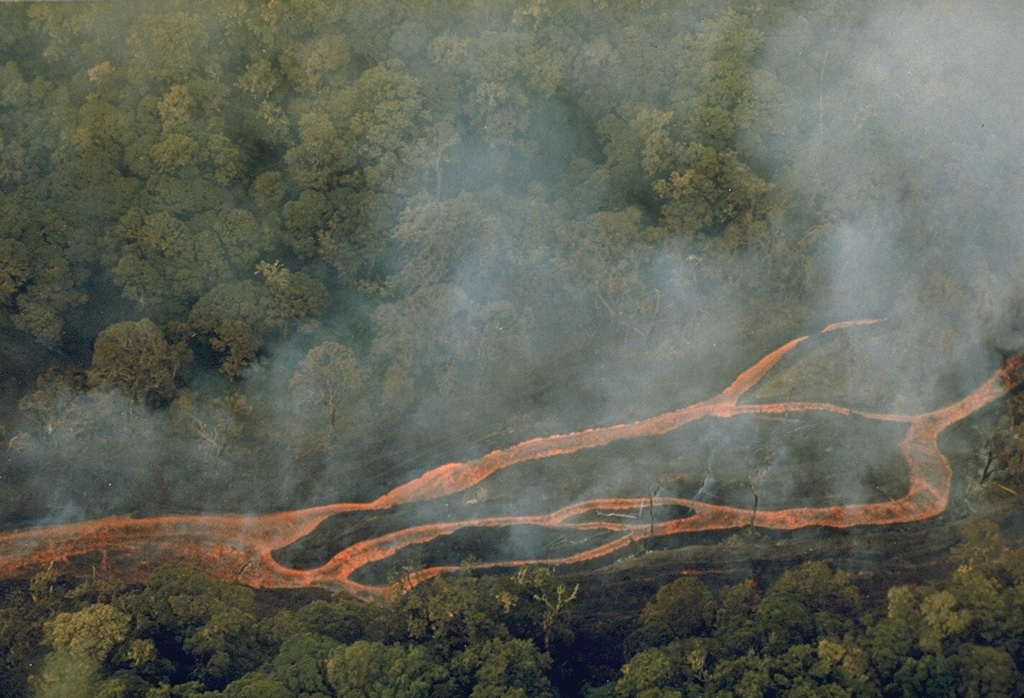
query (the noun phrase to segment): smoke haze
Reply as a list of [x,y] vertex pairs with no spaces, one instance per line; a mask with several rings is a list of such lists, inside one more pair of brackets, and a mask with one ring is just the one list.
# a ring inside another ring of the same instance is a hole
[[[758,389],[755,400],[822,400],[867,410],[914,414],[951,404],[985,380],[1022,342],[1020,108],[1024,72],[1017,3],[865,3],[599,3],[383,3],[301,4],[286,10],[192,4],[3,8],[25,35],[3,29],[3,209],[0,329],[6,354],[2,524],[9,528],[127,513],[278,510],[343,501],[367,501],[443,462],[462,461],[534,437],[642,419],[713,396],[766,351],[837,320],[884,317],[886,322],[824,339]],[[709,423],[676,442],[666,439],[624,448],[494,478],[504,500],[535,501],[560,487],[580,498],[646,495],[676,473],[680,496],[746,507],[758,487],[762,507],[819,506],[899,496],[906,479],[891,462],[895,439],[857,426],[812,423],[814,439],[751,421]],[[163,340],[130,367],[129,348],[99,357],[99,335],[150,318]],[[520,555],[533,546],[529,537],[503,544]],[[824,462],[833,470],[827,478],[800,465]],[[37,264],[43,242],[60,250]]]

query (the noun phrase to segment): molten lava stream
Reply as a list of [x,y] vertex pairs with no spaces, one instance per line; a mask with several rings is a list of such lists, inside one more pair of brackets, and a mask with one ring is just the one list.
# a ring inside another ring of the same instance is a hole
[[[645,538],[752,526],[784,530],[813,526],[840,527],[901,523],[930,518],[946,509],[953,473],[937,442],[942,431],[1017,387],[1024,381],[1024,354],[1015,355],[977,389],[952,405],[918,415],[875,414],[824,402],[738,403],[787,354],[809,337],[799,337],[774,350],[746,370],[716,397],[644,420],[527,440],[467,462],[443,464],[367,503],[342,503],[260,516],[226,515],[164,516],[138,520],[123,517],[29,529],[0,535],[0,577],[26,576],[53,566],[68,574],[89,572],[97,565],[117,570],[127,579],[143,580],[156,565],[185,560],[217,578],[235,580],[257,587],[290,587],[314,585],[366,593],[381,593],[387,586],[364,584],[352,579],[362,568],[391,561],[399,551],[440,541],[463,530],[503,530],[526,526],[536,530],[556,529],[591,534],[601,542],[563,556],[481,561],[470,566],[481,570],[525,564],[564,565],[598,560]],[[307,536],[330,516],[396,509],[400,505],[436,499],[466,490],[506,467],[605,446],[620,440],[665,434],[702,418],[728,419],[741,415],[785,415],[803,412],[820,412],[909,425],[898,449],[908,468],[909,486],[905,496],[890,501],[770,510],[735,507],[676,497],[620,497],[580,501],[545,514],[488,517],[419,523],[349,544],[324,564],[310,569],[296,569],[277,563],[272,553]],[[632,521],[624,513],[648,507],[685,514],[664,520]],[[413,584],[454,568],[450,565],[434,565],[410,575],[403,584]],[[874,323],[878,320],[859,320],[830,324],[819,335]]]

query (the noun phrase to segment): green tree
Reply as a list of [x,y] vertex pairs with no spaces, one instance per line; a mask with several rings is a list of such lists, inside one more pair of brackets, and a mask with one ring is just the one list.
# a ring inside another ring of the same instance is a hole
[[269,294],[265,286],[250,279],[215,285],[193,305],[188,316],[188,325],[209,343],[211,348],[223,355],[219,370],[232,378],[240,378],[244,373],[245,369],[255,361],[264,341],[264,337],[270,328],[270,320],[268,316]]
[[717,609],[717,603],[704,583],[695,577],[682,577],[660,588],[653,601],[646,606],[640,616],[640,627],[632,634],[627,642],[627,648],[635,650],[668,644],[672,641],[705,634],[710,631]]
[[673,688],[674,680],[678,674],[667,652],[660,648],[650,648],[633,655],[622,668],[622,677],[615,683],[615,694],[621,698],[682,698],[683,694]]
[[[1013,482],[1017,482],[1024,478],[1024,407],[1024,399],[1017,393],[1007,398],[1003,413],[988,434],[985,448],[987,460],[985,476],[995,475],[1006,478]],[[967,529],[968,541],[964,545],[970,545],[975,531]],[[979,538],[975,538],[975,542],[982,542],[986,537],[983,529],[976,532],[983,535]],[[957,550],[963,546],[957,546]]]
[[282,219],[284,226],[284,237],[295,252],[303,258],[311,258],[317,253],[319,239],[328,228],[334,209],[332,202],[323,192],[312,189],[305,189],[296,199],[286,202],[282,208]]
[[965,566],[984,574],[993,571],[1002,552],[1003,545],[998,524],[991,521],[982,520],[966,522],[963,528],[965,541],[951,548],[949,558],[952,563]]
[[951,661],[940,655],[928,654],[919,659],[908,657],[893,677],[892,682],[885,687],[887,693],[902,698],[932,697],[936,698],[949,696],[957,683],[956,670]]
[[293,698],[298,694],[287,687],[281,682],[273,677],[265,675],[260,672],[251,672],[232,682],[222,691],[217,693],[218,698]]
[[309,351],[300,362],[289,383],[289,387],[300,409],[307,405],[320,413],[320,420],[330,432],[358,416],[357,404],[364,376],[358,365],[354,352],[346,346],[328,341],[320,344]]
[[731,654],[742,654],[755,645],[758,634],[754,618],[760,595],[752,583],[740,583],[724,589],[720,596],[718,608],[715,617],[715,636]]
[[98,661],[85,655],[58,650],[47,655],[39,672],[33,679],[34,695],[38,698],[94,698],[98,693],[101,684]]
[[163,173],[175,173],[191,165],[195,164],[198,153],[198,145],[195,140],[186,135],[178,133],[172,133],[153,145],[150,151],[150,157],[156,172]]
[[306,190],[319,191],[335,187],[346,174],[356,166],[355,154],[343,140],[337,128],[326,114],[313,112],[302,115],[298,120],[299,144],[288,151],[285,156],[289,174],[298,186]]
[[657,288],[652,288],[645,279],[645,271],[649,264],[650,250],[647,244],[657,234],[643,225],[642,212],[635,207],[619,211],[606,211],[590,215],[585,221],[568,223],[558,231],[557,236],[565,251],[558,259],[558,269],[565,277],[585,287],[593,297],[594,310],[607,322],[623,327],[642,337],[647,337],[661,308],[660,294]]
[[146,694],[146,698],[206,698],[210,694],[202,689],[200,682],[190,681],[189,682],[177,684],[173,686],[163,681],[158,687],[152,689]]
[[209,232],[214,250],[222,257],[227,268],[236,274],[248,273],[258,261],[262,253],[271,248],[276,240],[260,227],[256,219],[249,211],[242,208],[224,207],[216,213],[216,217],[209,225]]
[[176,84],[169,87],[157,104],[157,110],[163,123],[164,131],[171,131],[187,126],[193,119],[196,103],[187,84]]
[[0,242],[0,280],[0,297],[5,305],[9,304],[12,298],[31,277],[31,256],[27,247],[18,240],[4,237]]
[[818,661],[812,670],[819,676],[824,676],[831,671],[836,677],[851,683],[866,684],[869,678],[868,673],[870,658],[866,651],[860,647],[852,635],[848,635],[844,640],[835,640],[827,638],[821,638],[818,643],[817,650]]
[[804,599],[795,593],[787,592],[766,595],[759,603],[755,615],[755,621],[762,640],[765,654],[780,654],[795,645],[802,645],[812,641],[817,637],[813,613]]
[[180,319],[197,299],[214,286],[250,273],[261,253],[272,245],[274,240],[262,230],[253,215],[246,210],[229,206],[217,206],[215,201],[199,204],[200,210],[179,218],[167,209],[149,215],[140,208],[132,208],[123,216],[106,241],[113,267],[113,279],[122,287],[124,295],[144,309],[150,309],[161,318]]
[[408,639],[418,643],[427,644],[442,658],[450,659],[457,651],[493,638],[505,638],[509,636],[508,628],[501,622],[506,608],[511,609],[514,605],[503,593],[491,594],[481,579],[460,576],[436,578],[427,584],[418,586],[402,598],[399,606],[401,615],[405,621]]
[[733,250],[750,242],[765,232],[765,217],[772,207],[770,199],[771,186],[755,174],[739,160],[734,151],[719,151],[702,144],[690,144],[682,154],[679,161],[669,174],[653,183],[653,191],[661,201],[660,224],[687,237],[707,236],[720,238],[726,249]]
[[514,376],[526,374],[531,364],[531,346],[532,312],[520,310],[508,302],[499,301],[481,305],[474,301],[462,288],[446,284],[423,286],[411,296],[377,306],[371,316],[374,337],[370,359],[385,373],[384,406],[388,411],[404,409],[407,405],[392,399],[401,397],[407,400],[417,393],[422,398],[436,395],[449,398],[458,395],[471,398],[486,386],[501,386],[514,390]]
[[886,685],[901,667],[906,659],[917,652],[918,639],[916,630],[909,619],[903,616],[896,617],[889,615],[868,626],[866,630],[865,645],[870,657],[873,675],[882,685]]
[[295,613],[295,621],[308,632],[329,638],[339,643],[350,644],[363,637],[367,623],[371,617],[379,618],[387,614],[387,609],[382,605],[368,604],[340,594],[330,602],[317,600],[305,605]]
[[11,320],[14,326],[31,334],[41,343],[48,346],[56,345],[61,338],[65,321],[64,317],[70,310],[79,306],[87,299],[87,295],[69,282],[75,275],[66,259],[51,253],[35,258],[31,282],[23,286],[23,291],[17,295],[16,303],[17,311]]
[[502,624],[510,634],[521,639],[530,639],[546,652],[555,652],[561,647],[571,645],[574,637],[572,626],[574,603],[579,592],[579,585],[569,585],[555,576],[551,569],[544,567],[523,567],[513,576],[488,578],[484,584],[485,593],[500,604]]
[[24,192],[14,196],[0,198],[0,278],[0,320],[30,334],[43,345],[54,346],[61,340],[67,314],[88,300],[82,288],[89,277],[88,266],[95,261],[95,250],[90,248],[90,237],[85,231],[72,228],[56,211],[39,203],[36,196]]
[[358,641],[352,645],[335,648],[330,654],[326,663],[327,680],[339,698],[427,698],[433,695],[435,690],[442,690],[449,678],[448,672],[443,665],[434,662],[422,647],[405,648],[400,645],[386,645],[374,642]]
[[400,296],[410,295],[427,285],[451,282],[466,259],[472,257],[475,263],[486,269],[492,269],[503,257],[501,239],[503,226],[485,200],[478,196],[463,193],[450,200],[438,201],[426,198],[417,198],[409,202],[399,219],[398,225],[391,234],[402,254],[401,268],[387,280],[389,287]]
[[688,141],[701,143],[719,149],[759,146],[758,153],[765,145],[761,129],[766,127],[767,117],[771,117],[771,101],[778,89],[777,79],[771,71],[755,69],[759,52],[765,41],[765,36],[756,28],[750,16],[730,9],[702,23],[688,50],[692,75],[688,76],[695,92],[683,129]]
[[258,209],[263,212],[276,210],[285,192],[285,185],[284,178],[281,172],[276,170],[271,170],[262,173],[255,177],[250,185],[249,194]]
[[129,321],[114,324],[102,331],[96,338],[89,378],[92,384],[112,383],[136,401],[163,402],[170,400],[177,391],[176,379],[180,370],[191,358],[190,353],[184,345],[170,343],[158,327],[149,319]]
[[303,272],[293,272],[278,263],[259,262],[256,267],[256,273],[263,278],[268,293],[266,321],[268,327],[285,331],[291,327],[295,321],[307,319],[320,313],[326,305],[328,296],[326,287],[318,280]]
[[283,642],[277,655],[264,668],[268,675],[289,691],[288,696],[321,693],[326,695],[330,692],[324,671],[328,657],[339,644],[335,640],[306,632],[299,632],[289,637]]
[[[1024,646],[1024,583],[1018,578],[1016,582],[1005,589],[1002,594],[1006,612],[1001,628],[1004,639],[1001,646],[1014,656],[1020,656]],[[1019,549],[1017,553],[1018,558],[1022,555]]]
[[287,72],[287,77],[307,90],[314,96],[320,97],[339,89],[349,81],[353,59],[345,36],[336,34],[323,34],[310,41],[301,42],[302,50],[294,50],[281,57],[281,65]]
[[839,636],[852,628],[851,623],[856,619],[862,608],[860,592],[851,581],[848,573],[839,570],[833,571],[825,564],[816,562],[806,562],[798,567],[784,572],[766,594],[766,598],[776,594],[792,594],[803,600],[812,611],[818,633]]
[[142,184],[138,178],[121,171],[120,161],[111,157],[110,152],[93,143],[85,146],[63,146],[58,148],[51,157],[54,168],[48,179],[48,185],[52,193],[51,203],[77,231],[76,242],[95,246],[86,231],[99,231],[113,227],[137,197]]
[[609,114],[598,121],[596,127],[602,142],[605,156],[604,167],[612,193],[612,205],[626,205],[638,201],[645,201],[649,195],[651,182],[668,174],[666,170],[676,157],[682,146],[674,139],[669,127],[674,116],[673,112],[654,109],[647,104],[639,104],[627,115]]
[[182,649],[197,660],[201,669],[196,673],[206,684],[216,687],[257,667],[268,651],[257,631],[255,620],[251,613],[239,608],[228,607],[211,612],[200,629],[196,632],[186,634],[182,643]]
[[[400,160],[409,154],[411,147],[422,132],[423,124],[422,98],[418,84],[401,61],[394,59],[368,69],[350,86],[340,91],[332,101],[332,105],[340,116],[348,137],[353,139],[355,150],[364,165],[389,170],[394,164],[388,161],[392,158]],[[371,180],[383,182],[376,174]]]
[[553,698],[554,694],[546,674],[551,664],[550,657],[539,650],[531,641],[516,639],[503,640],[494,638],[478,644],[472,644],[453,659],[453,671],[458,674],[458,681],[469,689],[469,698]]
[[952,660],[959,669],[959,679],[956,686],[956,695],[965,698],[1011,698],[1019,695],[1024,686],[1024,677],[1014,660],[1006,651],[997,648],[964,643],[958,650]]
[[218,689],[256,669],[276,653],[276,644],[264,635],[254,614],[254,592],[240,585],[213,581],[187,565],[173,565],[156,569],[142,590],[127,594],[124,598],[124,608],[135,620],[137,635],[142,639],[151,639],[162,656],[175,658],[175,675],[199,682],[208,689]]
[[66,86],[38,77],[26,76],[21,66],[13,60],[8,60],[0,69],[0,108],[4,116],[0,145],[0,182],[5,188],[38,183],[49,170],[49,155],[61,130],[61,119],[65,119],[71,106]]
[[43,605],[34,603],[28,592],[13,591],[3,596],[0,609],[0,689],[7,695],[18,698],[28,695],[28,677],[41,662],[44,654],[43,644],[44,632],[42,627]]
[[127,638],[132,617],[122,611],[108,604],[96,603],[74,612],[62,612],[44,624],[48,642],[56,651],[85,656],[101,665],[113,648]]
[[241,148],[227,136],[222,133],[214,133],[208,135],[204,141],[206,156],[203,162],[202,172],[220,186],[227,187],[232,185],[241,184],[249,164],[246,155]]
[[110,245],[116,249],[117,260],[113,269],[114,280],[122,287],[125,297],[135,301],[142,309],[151,308],[164,317],[180,316],[202,293],[210,280],[207,270],[212,260],[205,257],[194,236],[183,221],[164,211],[148,215],[138,208],[129,210],[114,229]]
[[717,691],[728,691],[739,698],[755,698],[765,695],[782,695],[809,698],[813,696],[827,696],[831,698],[849,698],[862,692],[865,687],[851,682],[841,672],[837,672],[826,662],[822,662],[816,649],[806,644],[794,644],[775,656],[758,655],[752,652],[740,657],[723,660],[717,664],[709,681],[708,695],[722,695]]
[[392,60],[365,70],[356,81],[332,94],[324,104],[304,105],[304,110],[297,118],[300,143],[285,154],[291,176],[302,188],[318,190],[332,189],[344,183],[344,179],[358,168],[362,173],[368,186],[374,191],[394,191],[394,187],[408,180],[412,173],[405,168],[413,162],[407,161],[422,130],[422,102],[417,83],[400,61]]
[[924,651],[936,653],[941,652],[946,641],[958,635],[967,628],[972,619],[971,615],[967,610],[960,608],[957,598],[947,590],[933,592],[923,597],[920,606],[922,621],[920,637],[920,646]]
[[135,20],[126,39],[133,59],[132,63],[138,70],[137,79],[156,80],[165,84],[180,83],[212,69],[219,62],[213,49],[215,42],[211,42],[207,22],[199,13],[178,11],[143,15]]
[[988,645],[998,645],[1008,640],[1005,634],[1005,623],[1008,613],[1003,594],[1002,584],[995,578],[982,573],[978,568],[960,567],[953,574],[945,589],[955,596],[960,606],[970,617],[970,624],[967,629],[969,637],[978,642]]

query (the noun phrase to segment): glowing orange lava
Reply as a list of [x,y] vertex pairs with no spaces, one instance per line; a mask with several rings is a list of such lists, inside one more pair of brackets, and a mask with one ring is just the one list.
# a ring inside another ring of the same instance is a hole
[[[955,404],[917,415],[871,413],[824,402],[738,403],[785,355],[806,340],[806,335],[784,344],[741,373],[726,389],[712,398],[644,420],[527,440],[467,462],[443,464],[367,503],[343,503],[260,516],[224,515],[165,516],[142,519],[119,517],[17,531],[0,536],[0,578],[26,576],[50,567],[72,574],[85,572],[91,566],[117,570],[125,579],[143,580],[155,565],[186,560],[215,578],[238,581],[254,587],[319,586],[365,594],[382,593],[387,587],[365,585],[350,579],[357,569],[387,559],[408,546],[424,544],[463,529],[533,526],[571,531],[602,532],[600,543],[562,558],[481,562],[471,565],[475,570],[524,564],[563,565],[599,559],[645,538],[752,526],[784,530],[815,526],[840,528],[910,522],[934,517],[947,507],[952,475],[949,463],[938,447],[939,433],[1019,386],[1024,378],[1024,354],[1013,356],[990,378]],[[658,496],[587,499],[544,514],[479,518],[418,524],[349,545],[315,569],[293,569],[276,562],[271,553],[308,535],[329,516],[351,512],[388,510],[403,504],[440,498],[476,485],[498,471],[522,463],[599,447],[621,440],[663,434],[708,417],[726,419],[742,415],[794,414],[802,412],[822,412],[908,425],[899,450],[909,470],[909,489],[903,497],[884,502],[765,510],[725,506],[686,498]],[[614,515],[646,507],[685,508],[686,517],[648,523],[634,517]],[[404,582],[414,584],[453,569],[449,566],[435,566],[417,572]],[[858,320],[828,325],[821,334],[878,321]]]

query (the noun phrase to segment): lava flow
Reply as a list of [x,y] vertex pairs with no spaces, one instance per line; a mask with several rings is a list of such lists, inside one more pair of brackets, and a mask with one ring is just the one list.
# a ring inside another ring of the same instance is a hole
[[[786,530],[817,526],[842,528],[918,521],[935,516],[946,509],[952,478],[950,464],[937,445],[942,431],[1018,387],[1024,379],[1024,353],[1013,357],[971,393],[947,407],[915,415],[873,413],[826,402],[740,402],[782,358],[807,339],[807,335],[784,344],[741,373],[726,389],[712,398],[644,420],[527,440],[469,461],[443,464],[369,502],[336,504],[260,516],[202,514],[137,519],[118,517],[17,531],[0,536],[0,577],[24,577],[51,567],[62,573],[77,574],[99,568],[117,572],[123,579],[142,580],[157,565],[184,560],[218,579],[233,580],[255,587],[318,586],[361,594],[384,593],[390,586],[366,571],[392,564],[398,551],[499,531],[522,531],[555,541],[559,554],[528,559],[499,558],[463,564],[453,561],[421,568],[402,582],[410,585],[456,568],[482,569],[530,564],[558,566],[600,560],[645,539],[750,526]],[[668,434],[698,420],[799,415],[803,413],[907,425],[898,449],[910,482],[903,496],[885,501],[766,509],[731,505],[678,496],[611,496],[564,503],[549,511],[460,517],[458,506],[430,519],[428,504],[465,492],[506,468],[556,458],[630,439]],[[274,553],[305,538],[331,517],[341,517],[343,526],[371,516],[391,522],[393,529],[340,543],[328,560],[305,568],[279,561]],[[862,320],[830,324],[820,335],[876,322]]]

